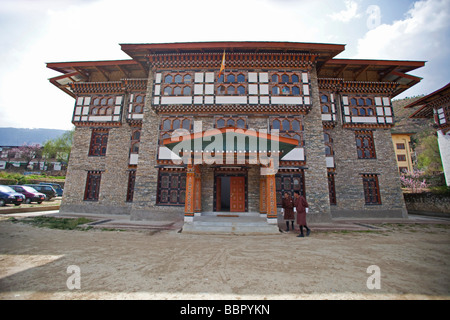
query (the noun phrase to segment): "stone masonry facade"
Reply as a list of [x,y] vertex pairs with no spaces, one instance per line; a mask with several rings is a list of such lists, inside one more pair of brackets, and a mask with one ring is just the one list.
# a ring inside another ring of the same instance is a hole
[[[76,126],[67,174],[61,211],[130,215],[133,220],[175,220],[185,215],[189,184],[187,164],[177,164],[162,154],[168,150],[163,142],[164,121],[171,118],[172,130],[185,121],[188,132],[192,134],[200,123],[202,132],[219,128],[218,118],[246,120],[244,130],[250,129],[271,131],[276,128],[275,121],[291,123],[290,130],[279,134],[299,141],[288,160],[281,159],[279,169],[275,176],[277,197],[286,192],[293,194],[293,190],[300,190],[309,203],[308,222],[322,222],[341,217],[373,218],[377,217],[390,218],[406,217],[407,213],[400,186],[399,176],[390,131],[393,125],[391,98],[395,96],[398,85],[392,82],[375,81],[375,71],[362,80],[337,77],[330,77],[322,53],[314,45],[306,54],[304,47],[298,54],[293,47],[291,55],[274,55],[276,45],[270,52],[252,56],[249,52],[258,52],[251,44],[241,43],[242,55],[231,55],[228,74],[241,75],[243,80],[232,82],[233,86],[245,88],[244,95],[220,95],[219,71],[221,54],[207,47],[202,51],[188,44],[177,49],[187,53],[174,55],[170,45],[161,52],[149,50],[143,59],[136,48],[128,49],[134,59],[117,67],[122,73],[97,66],[103,75],[96,73],[70,85],[70,92],[75,98],[73,122]],[[261,173],[262,164],[214,165],[202,163],[196,168],[199,189],[197,195],[201,212],[219,211],[221,196],[219,184],[224,177],[245,177],[245,211],[265,214],[267,205],[266,192],[272,192]],[[163,78],[169,74],[186,74],[190,77],[184,83],[187,93],[172,96],[163,90],[176,90],[177,83]],[[283,86],[291,91],[287,98],[277,91],[274,77],[289,74],[289,81]],[[300,101],[297,105],[288,101]]]

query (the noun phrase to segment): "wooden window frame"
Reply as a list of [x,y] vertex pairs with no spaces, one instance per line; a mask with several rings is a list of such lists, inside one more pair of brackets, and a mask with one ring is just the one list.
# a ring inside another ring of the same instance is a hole
[[[222,128],[233,127],[241,129],[247,129],[247,123],[248,117],[246,116],[221,116],[219,115],[214,117],[214,128],[218,128],[218,129]],[[244,127],[242,128],[237,126],[237,121],[239,120],[243,120],[244,122]],[[224,126],[219,126],[218,123],[219,120],[224,120],[225,124]],[[233,120],[235,124],[234,126],[227,125],[229,120]]]
[[[189,129],[184,130],[188,130],[191,134],[193,127],[193,123],[194,121],[192,116],[185,116],[187,117],[181,116],[166,116],[161,118],[160,126],[159,131],[159,145],[161,146],[164,139],[168,138],[167,136],[163,137],[167,134],[170,138],[172,132],[176,130],[177,129],[184,129],[183,127],[183,121],[188,120],[190,121],[189,125]],[[164,127],[164,123],[166,120],[170,120],[170,128],[166,129]],[[173,127],[175,119],[180,121],[180,126],[176,128]]]
[[[161,79],[162,79],[161,84],[161,96],[192,96],[194,91],[193,89],[194,83],[194,73],[189,71],[183,72],[174,72],[171,71],[167,72],[163,72]],[[180,94],[173,94],[176,87],[180,87]],[[175,77],[181,76],[182,80],[181,82],[175,82]],[[171,82],[166,82],[166,77],[171,75]],[[185,94],[186,88],[189,88],[189,94]],[[168,94],[165,93],[168,88],[170,89],[170,93]],[[190,78],[189,80],[185,80],[188,75]]]
[[[93,129],[91,134],[91,138],[88,156],[99,157],[106,156],[109,132],[108,129]],[[99,143],[97,138],[101,138]]]
[[101,178],[102,172],[100,171],[88,171],[87,174],[85,189],[84,196],[84,201],[98,201],[99,197]]
[[380,205],[382,204],[381,200],[380,191],[379,185],[378,174],[361,174],[363,180],[363,184],[365,203],[367,205]]
[[135,182],[136,174],[136,170],[134,169],[135,170],[130,170],[128,175],[127,192],[126,198],[126,202],[131,202],[133,201],[134,191]]
[[[304,139],[303,132],[304,134],[303,118],[299,116],[278,116],[276,117],[269,117],[269,131],[272,132],[273,128],[273,122],[276,120],[280,121],[280,124],[279,135],[283,137],[291,138],[296,139],[293,137],[297,134],[300,138],[298,147],[303,147],[304,145]],[[298,131],[294,130],[292,124],[295,120],[299,122],[300,130]],[[290,124],[289,126],[289,130],[285,130],[281,128],[283,128],[283,121],[286,121],[284,120],[288,120]]]
[[[368,130],[358,130],[356,131],[355,132],[355,140],[357,152],[357,155],[358,159],[376,159],[375,142],[374,144],[373,132]],[[368,145],[364,145],[364,141],[366,138],[368,142]],[[365,151],[369,151],[369,155],[367,156]],[[360,144],[359,146],[358,144],[358,140]]]
[[337,204],[336,197],[335,178],[335,172],[329,172],[327,173],[328,181],[328,185],[329,195],[330,205],[335,205]]
[[[182,201],[182,194],[184,191],[184,200],[186,200],[186,170],[167,170],[161,169],[158,171],[157,196],[157,205],[164,206],[184,206],[186,201]],[[171,195],[175,193],[176,191],[177,197],[177,201],[175,202],[171,201]],[[168,177],[168,185],[163,187],[163,181],[164,177]],[[167,201],[163,201],[163,192],[167,192]],[[173,177],[177,177],[177,185],[173,185],[174,180]],[[184,178],[184,184],[183,181],[183,176]]]
[[[283,198],[285,192],[288,192],[293,199],[294,195],[294,191],[299,191],[300,196],[306,196],[305,185],[305,175],[303,169],[298,172],[281,172],[276,174],[275,177],[276,191],[277,207],[281,207],[282,201],[281,203],[282,196]],[[299,179],[300,184],[298,190],[294,188],[294,179]],[[286,188],[286,183],[287,179],[290,179],[290,188]]]

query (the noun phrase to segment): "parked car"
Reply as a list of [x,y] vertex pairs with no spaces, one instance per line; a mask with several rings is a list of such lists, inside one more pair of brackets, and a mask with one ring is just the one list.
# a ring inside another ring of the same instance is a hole
[[13,203],[14,205],[18,206],[22,204],[25,200],[25,196],[22,194],[17,192],[13,189],[8,186],[2,185],[0,185],[0,206],[4,206],[4,205]]
[[59,184],[57,183],[51,183],[41,182],[40,185],[48,185],[52,186],[55,191],[56,191],[57,195],[58,196],[62,196],[63,194],[63,190]]
[[23,194],[25,197],[25,203],[28,204],[32,202],[37,202],[38,204],[42,203],[45,199],[46,198],[45,194],[39,192],[33,188],[28,186],[18,185],[12,185],[11,188],[18,192]]
[[46,200],[48,200],[48,201],[55,197],[56,197],[57,194],[53,187],[48,185],[28,184],[23,186],[27,186],[31,187],[37,191],[45,194],[46,196]]

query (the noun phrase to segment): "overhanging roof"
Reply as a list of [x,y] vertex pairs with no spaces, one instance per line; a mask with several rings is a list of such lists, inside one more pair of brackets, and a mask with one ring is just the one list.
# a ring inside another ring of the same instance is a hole
[[422,105],[422,107],[420,108],[411,115],[410,118],[431,118],[433,115],[433,108],[429,105],[432,103],[445,96],[450,96],[450,82],[448,84],[441,88],[414,102],[404,107],[405,108],[410,108]]
[[[277,136],[252,130],[248,130],[232,127],[220,128],[222,129],[207,130],[202,132],[183,135],[175,138],[168,138],[163,140],[163,145],[172,150],[182,147],[186,150],[197,152],[201,151],[218,152],[254,152],[278,152],[284,155],[288,153],[298,145],[298,141],[295,139]],[[201,150],[197,150],[200,146]]]
[[172,43],[131,44],[121,44],[121,49],[131,57],[143,65],[147,64],[147,56],[151,54],[178,53],[193,53],[216,52],[248,52],[272,52],[295,53],[303,53],[320,54],[317,62],[318,68],[327,61],[345,50],[345,45],[339,44],[313,43],[285,42],[255,42],[251,41],[239,42],[229,41],[227,42],[194,42]]

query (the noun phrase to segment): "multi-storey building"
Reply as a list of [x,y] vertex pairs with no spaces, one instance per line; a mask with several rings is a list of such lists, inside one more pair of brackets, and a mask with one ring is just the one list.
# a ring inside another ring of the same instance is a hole
[[[406,213],[390,131],[394,124],[391,99],[421,80],[407,73],[424,65],[422,61],[398,61],[339,59],[334,57],[344,51],[345,45],[275,42],[208,42],[204,43],[122,44],[121,49],[130,56],[130,60],[48,63],[47,67],[63,73],[49,81],[76,99],[72,121],[76,127],[61,211],[98,212],[128,214],[134,219],[168,220],[184,216],[185,221],[191,221],[203,212],[258,212],[267,218],[268,223],[275,223],[282,193],[296,191],[305,196],[310,206],[309,221],[326,221],[334,217],[405,217]],[[220,71],[225,52],[225,70]]]

